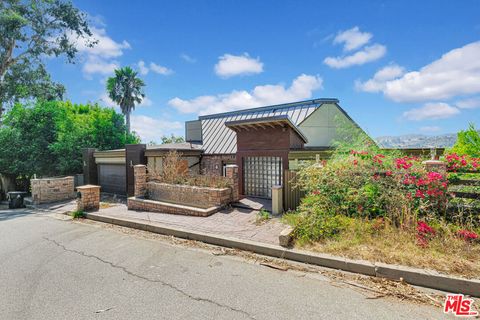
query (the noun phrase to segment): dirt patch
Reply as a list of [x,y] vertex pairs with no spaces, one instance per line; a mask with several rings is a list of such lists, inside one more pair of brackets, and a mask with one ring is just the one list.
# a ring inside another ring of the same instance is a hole
[[356,235],[352,233],[344,233],[337,238],[320,241],[313,244],[307,244],[300,247],[311,251],[331,254],[348,258],[402,265],[433,270],[443,273],[472,279],[478,279],[480,274],[480,245],[468,242],[455,236],[434,238],[424,247],[419,246],[416,240],[415,235],[408,231],[391,228],[376,234],[366,234]]

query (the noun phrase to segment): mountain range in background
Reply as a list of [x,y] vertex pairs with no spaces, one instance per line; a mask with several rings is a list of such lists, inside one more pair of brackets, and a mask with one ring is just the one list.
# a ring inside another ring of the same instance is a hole
[[447,148],[451,147],[455,144],[457,137],[457,133],[450,133],[452,134],[435,135],[437,136],[418,134],[411,134],[396,136],[382,136],[375,139],[380,146],[384,148],[429,148],[433,147],[442,148]]

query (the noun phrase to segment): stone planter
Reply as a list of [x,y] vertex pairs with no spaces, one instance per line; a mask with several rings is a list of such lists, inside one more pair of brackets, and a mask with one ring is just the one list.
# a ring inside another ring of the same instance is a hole
[[201,208],[220,207],[224,207],[230,203],[231,199],[231,188],[213,188],[182,185],[171,184],[155,182],[147,182],[147,191],[148,199],[157,201],[168,202],[183,205]]

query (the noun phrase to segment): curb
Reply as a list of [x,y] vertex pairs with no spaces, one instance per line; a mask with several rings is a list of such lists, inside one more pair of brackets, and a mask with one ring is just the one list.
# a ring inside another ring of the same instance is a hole
[[373,263],[361,260],[354,260],[326,254],[315,253],[294,249],[288,249],[280,246],[233,238],[220,235],[191,231],[179,228],[174,228],[158,225],[151,225],[133,220],[117,218],[99,215],[94,213],[86,213],[85,217],[92,220],[151,232],[181,238],[199,241],[215,245],[239,249],[273,257],[330,268],[342,270],[365,275],[404,281],[412,285],[416,285],[449,292],[460,293],[476,297],[480,297],[480,280],[466,279],[443,275],[434,271],[427,271],[423,269],[392,265],[381,263]]

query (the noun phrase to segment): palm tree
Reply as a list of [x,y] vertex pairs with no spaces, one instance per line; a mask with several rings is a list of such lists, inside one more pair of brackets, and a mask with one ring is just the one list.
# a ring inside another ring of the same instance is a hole
[[123,114],[126,116],[126,122],[127,132],[130,133],[130,114],[135,108],[135,104],[140,104],[145,96],[143,92],[143,88],[146,84],[139,78],[137,78],[137,73],[131,67],[123,67],[125,68],[115,69],[115,77],[110,77],[107,81],[107,91],[110,99],[119,105]]

